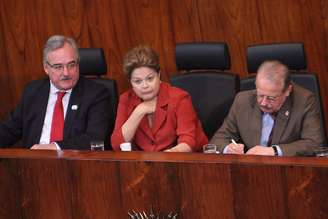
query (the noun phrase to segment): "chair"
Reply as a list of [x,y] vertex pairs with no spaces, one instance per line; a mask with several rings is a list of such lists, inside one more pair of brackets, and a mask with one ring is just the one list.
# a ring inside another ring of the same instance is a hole
[[[319,83],[316,74],[306,72],[307,65],[304,46],[303,43],[278,43],[276,44],[267,44],[251,46],[247,47],[247,64],[249,73],[255,73],[262,62],[266,60],[278,60],[288,66],[290,70],[291,74],[291,80],[295,83],[311,91],[316,95],[316,99],[320,109],[320,115],[321,125],[323,128],[323,136],[326,136],[325,125],[324,112],[321,99]],[[241,78],[240,90],[246,90],[255,89],[255,75],[242,79]]]
[[[113,116],[113,118],[116,118],[116,113],[118,102],[118,94],[117,85],[115,80],[102,77],[100,76],[106,75],[107,71],[107,65],[103,49],[101,48],[79,48],[80,61],[79,66],[80,70],[80,74],[92,80],[105,86],[109,90],[111,97],[110,103],[112,107],[110,108],[111,112],[110,112]],[[109,132],[108,137],[112,133],[115,123],[115,119],[112,121],[110,121]]]
[[171,77],[170,80],[172,85],[186,90],[191,96],[194,107],[202,124],[204,130],[209,139],[213,136],[216,131],[221,125],[229,110],[239,86],[239,76],[234,74],[223,72],[225,70],[230,68],[230,58],[227,44],[223,43],[182,43],[177,45],[175,51],[177,68],[181,73]]

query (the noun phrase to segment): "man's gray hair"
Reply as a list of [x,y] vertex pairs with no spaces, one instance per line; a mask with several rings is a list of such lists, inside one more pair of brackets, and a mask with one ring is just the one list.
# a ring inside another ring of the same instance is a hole
[[281,79],[283,82],[284,90],[287,89],[291,82],[290,73],[288,67],[279,61],[275,60],[266,60],[268,61],[264,61],[259,67],[257,73],[257,75],[261,74],[267,79],[274,83],[280,83]]
[[76,54],[76,58],[78,62],[79,60],[79,54],[77,45],[74,39],[60,35],[54,35],[49,38],[44,46],[43,53],[43,64],[45,65],[48,60],[48,54],[53,51],[55,50],[63,47],[65,43],[68,43],[74,50]]

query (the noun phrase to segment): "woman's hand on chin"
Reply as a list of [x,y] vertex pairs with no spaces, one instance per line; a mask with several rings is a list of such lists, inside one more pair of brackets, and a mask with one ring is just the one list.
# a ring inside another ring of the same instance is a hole
[[157,99],[151,99],[153,100],[145,101],[143,102],[138,105],[138,109],[142,112],[142,114],[146,115],[147,114],[153,114],[155,112],[156,108]]

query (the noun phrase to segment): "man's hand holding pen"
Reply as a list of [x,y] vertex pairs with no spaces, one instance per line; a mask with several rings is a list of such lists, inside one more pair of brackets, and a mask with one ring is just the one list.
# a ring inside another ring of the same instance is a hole
[[244,154],[244,144],[237,144],[234,140],[234,139],[231,140],[232,144],[231,142],[228,146],[227,144],[227,148],[226,153],[229,154]]

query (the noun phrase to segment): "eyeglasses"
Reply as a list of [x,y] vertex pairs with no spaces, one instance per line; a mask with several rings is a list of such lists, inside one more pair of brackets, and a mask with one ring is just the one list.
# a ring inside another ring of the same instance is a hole
[[274,96],[261,95],[257,94],[256,96],[258,101],[260,101],[260,102],[264,100],[265,98],[268,102],[272,103],[276,102],[278,98],[282,96],[283,94],[282,92],[280,95]]
[[77,62],[79,61],[72,61],[66,64],[51,64],[47,61],[46,60],[47,65],[49,65],[54,71],[59,72],[63,72],[65,67],[68,71],[75,70],[77,67],[79,63]]
[[158,73],[154,73],[149,75],[144,79],[135,78],[130,80],[133,85],[137,86],[141,86],[143,83],[144,82],[148,83],[152,83],[156,78],[158,75]]

